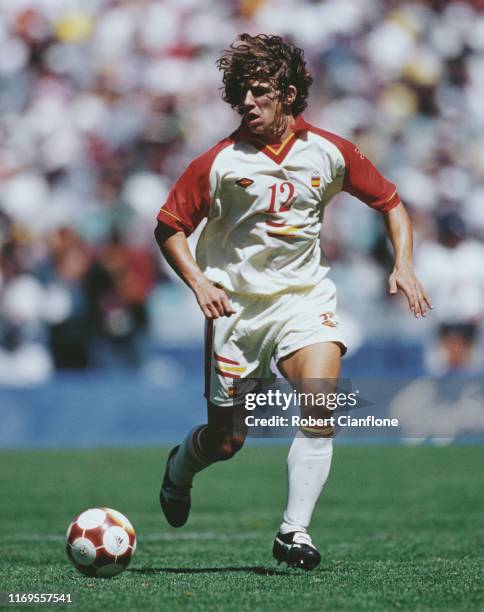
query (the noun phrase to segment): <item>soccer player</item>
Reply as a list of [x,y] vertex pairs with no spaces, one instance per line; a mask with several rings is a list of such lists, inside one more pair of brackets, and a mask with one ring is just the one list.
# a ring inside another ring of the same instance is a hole
[[[402,289],[416,318],[425,315],[430,303],[412,268],[412,226],[395,188],[351,142],[307,123],[302,116],[312,79],[305,64],[303,51],[277,36],[244,34],[219,57],[218,65],[223,74],[223,98],[243,117],[238,130],[195,159],[175,184],[157,217],[156,239],[167,261],[193,292],[207,321],[205,344],[207,423],[195,427],[169,455],[160,493],[161,506],[169,523],[176,528],[185,524],[190,510],[190,491],[195,474],[217,461],[229,459],[242,447],[246,433],[244,405],[234,395],[233,381],[246,377],[270,378],[271,359],[290,382],[311,379],[337,380],[346,346],[336,313],[336,291],[320,248],[320,235],[324,206],[341,190],[352,194],[383,215],[395,255],[395,265],[389,280],[390,294]],[[274,557],[291,565],[311,570],[320,563],[320,555],[307,532],[315,506],[329,473],[332,456],[332,438],[328,429],[297,432],[288,454],[288,496],[283,518],[273,546]],[[186,240],[204,218],[208,219],[197,245],[195,261]]]

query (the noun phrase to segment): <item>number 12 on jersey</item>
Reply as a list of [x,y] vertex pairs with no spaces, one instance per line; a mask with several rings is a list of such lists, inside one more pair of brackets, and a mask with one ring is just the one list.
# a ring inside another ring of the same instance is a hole
[[266,212],[273,214],[281,213],[289,211],[294,201],[295,189],[294,185],[290,181],[285,181],[281,183],[275,183],[269,187],[270,195],[270,205]]

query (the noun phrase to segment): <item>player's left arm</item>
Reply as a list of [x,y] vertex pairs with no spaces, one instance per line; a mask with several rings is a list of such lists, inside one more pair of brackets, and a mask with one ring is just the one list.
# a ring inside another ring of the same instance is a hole
[[394,254],[394,267],[389,279],[389,294],[396,294],[399,289],[405,294],[410,308],[416,317],[425,316],[429,308],[433,308],[432,304],[423,287],[416,276],[413,264],[413,238],[412,225],[408,214],[403,204],[400,202],[388,212],[383,213],[388,235],[393,246]]
[[413,264],[413,238],[412,225],[407,212],[398,195],[396,187],[393,183],[386,179],[365,155],[351,142],[340,137],[332,136],[332,140],[338,147],[343,156],[345,165],[345,175],[342,189],[353,195],[384,216],[388,234],[393,246],[395,258],[394,268],[389,279],[389,286],[390,294],[395,294],[398,290],[402,290],[408,300],[409,306],[416,317],[425,316],[428,310],[432,305],[423,287],[415,275]]

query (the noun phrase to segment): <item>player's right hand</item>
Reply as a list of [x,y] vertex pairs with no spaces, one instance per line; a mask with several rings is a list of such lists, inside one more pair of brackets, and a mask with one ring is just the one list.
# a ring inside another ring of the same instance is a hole
[[223,289],[214,285],[206,279],[194,290],[198,303],[203,313],[207,320],[212,320],[224,316],[230,317],[235,311],[230,304],[228,297]]

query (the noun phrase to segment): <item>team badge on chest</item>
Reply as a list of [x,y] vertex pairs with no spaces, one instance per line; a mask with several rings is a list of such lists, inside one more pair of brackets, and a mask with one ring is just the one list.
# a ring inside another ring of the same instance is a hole
[[311,176],[311,187],[316,188],[320,187],[321,182],[321,178],[319,173],[318,172],[314,172]]

